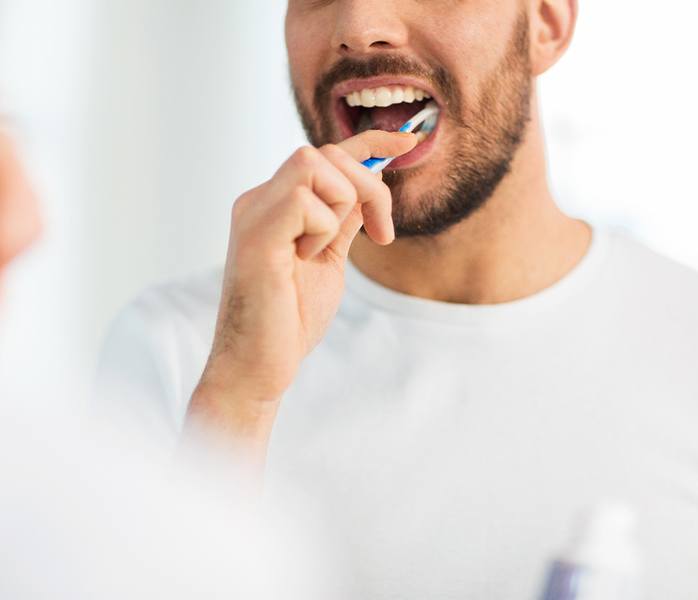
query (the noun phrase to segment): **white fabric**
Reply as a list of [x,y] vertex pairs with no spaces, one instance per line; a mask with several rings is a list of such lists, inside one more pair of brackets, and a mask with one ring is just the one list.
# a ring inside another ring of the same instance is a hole
[[[625,500],[639,511],[638,539],[645,558],[646,597],[650,600],[685,599],[698,597],[698,275],[618,232],[595,229],[590,250],[574,270],[552,287],[522,300],[491,306],[458,305],[413,298],[384,288],[348,265],[347,288],[338,314],[321,344],[306,358],[292,387],[285,394],[270,446],[268,476],[272,491],[277,480],[290,478],[304,486],[315,517],[324,519],[334,541],[333,551],[342,575],[336,581],[347,597],[370,599],[535,599],[544,577],[547,561],[565,543],[579,509],[605,499]],[[221,273],[149,290],[119,317],[106,343],[99,379],[105,402],[139,414],[138,420],[168,447],[175,446],[190,395],[205,363],[212,338],[221,277]]]

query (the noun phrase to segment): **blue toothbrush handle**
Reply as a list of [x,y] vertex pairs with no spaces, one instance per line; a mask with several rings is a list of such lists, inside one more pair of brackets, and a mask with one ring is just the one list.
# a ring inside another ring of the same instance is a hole
[[373,157],[375,158],[370,158],[362,162],[362,164],[366,167],[370,169],[376,165],[377,165],[385,160],[385,158],[377,158]]

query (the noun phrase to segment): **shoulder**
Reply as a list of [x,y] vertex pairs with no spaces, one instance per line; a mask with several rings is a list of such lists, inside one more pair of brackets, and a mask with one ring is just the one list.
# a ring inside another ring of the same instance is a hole
[[624,324],[637,330],[637,334],[682,353],[698,353],[698,272],[652,248],[623,230],[612,230],[607,233],[609,247],[602,278],[603,303],[612,309],[610,314],[614,315],[618,325]]
[[146,406],[159,414],[169,413],[171,422],[180,423],[190,395],[199,378],[209,352],[214,330],[223,272],[219,270],[147,288],[123,309],[112,322],[103,344],[97,371],[97,397],[115,404],[137,406],[140,412]]
[[209,316],[217,311],[222,283],[222,270],[218,269],[176,280],[151,286],[144,290],[122,310],[119,317],[127,320],[144,322],[153,328],[170,325],[173,319],[198,321]]
[[201,354],[208,351],[213,335],[222,282],[222,270],[215,270],[152,286],[144,290],[117,315],[109,328],[103,354],[116,353],[114,360],[126,360],[131,353],[155,354],[158,360],[173,360],[187,353]]
[[625,230],[619,229],[612,229],[607,231],[610,248],[608,265],[610,273],[622,285],[639,288],[657,298],[675,298],[681,301],[692,299],[698,301],[698,271],[652,248]]
[[125,360],[124,355],[132,352],[154,354],[162,361],[168,355],[172,361],[175,355],[180,355],[184,352],[199,354],[208,351],[213,335],[222,282],[222,270],[218,269],[151,286],[145,289],[120,311],[109,326],[103,348],[102,358],[109,354],[115,354],[113,361]]

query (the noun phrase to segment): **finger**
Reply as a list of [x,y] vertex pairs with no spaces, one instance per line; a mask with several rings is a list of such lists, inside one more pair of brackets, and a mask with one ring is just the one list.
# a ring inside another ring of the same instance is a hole
[[340,227],[340,222],[333,210],[320,198],[313,193],[309,188],[300,187],[295,190],[292,202],[301,212],[304,234],[296,239],[296,252],[299,258],[306,260],[316,255],[328,246],[338,235]]
[[362,162],[372,157],[395,157],[403,155],[413,149],[417,144],[417,137],[414,133],[387,132],[379,130],[368,130],[345,140],[338,145],[356,160]]
[[[320,149],[321,153],[339,170],[345,175],[357,191],[358,201],[361,205],[362,214],[367,233],[377,244],[390,244],[394,239],[394,230],[392,218],[392,200],[390,191],[380,178],[373,174],[338,145],[327,145]],[[347,215],[341,215],[342,220]]]
[[329,249],[342,258],[346,259],[354,239],[364,223],[362,212],[362,205],[356,204],[354,208],[341,224],[337,235],[333,241],[328,245]]
[[341,221],[350,212],[357,200],[357,191],[349,179],[328,160],[318,149],[309,146],[298,149],[284,164],[271,181],[273,188],[278,191],[280,199],[286,195],[286,190],[301,186],[307,187],[328,204]]

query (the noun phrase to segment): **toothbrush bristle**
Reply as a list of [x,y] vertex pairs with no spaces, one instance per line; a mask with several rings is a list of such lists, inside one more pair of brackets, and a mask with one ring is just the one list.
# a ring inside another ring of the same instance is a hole
[[438,117],[438,113],[429,117],[423,124],[421,128],[421,131],[428,133],[432,132],[436,126],[437,121]]

